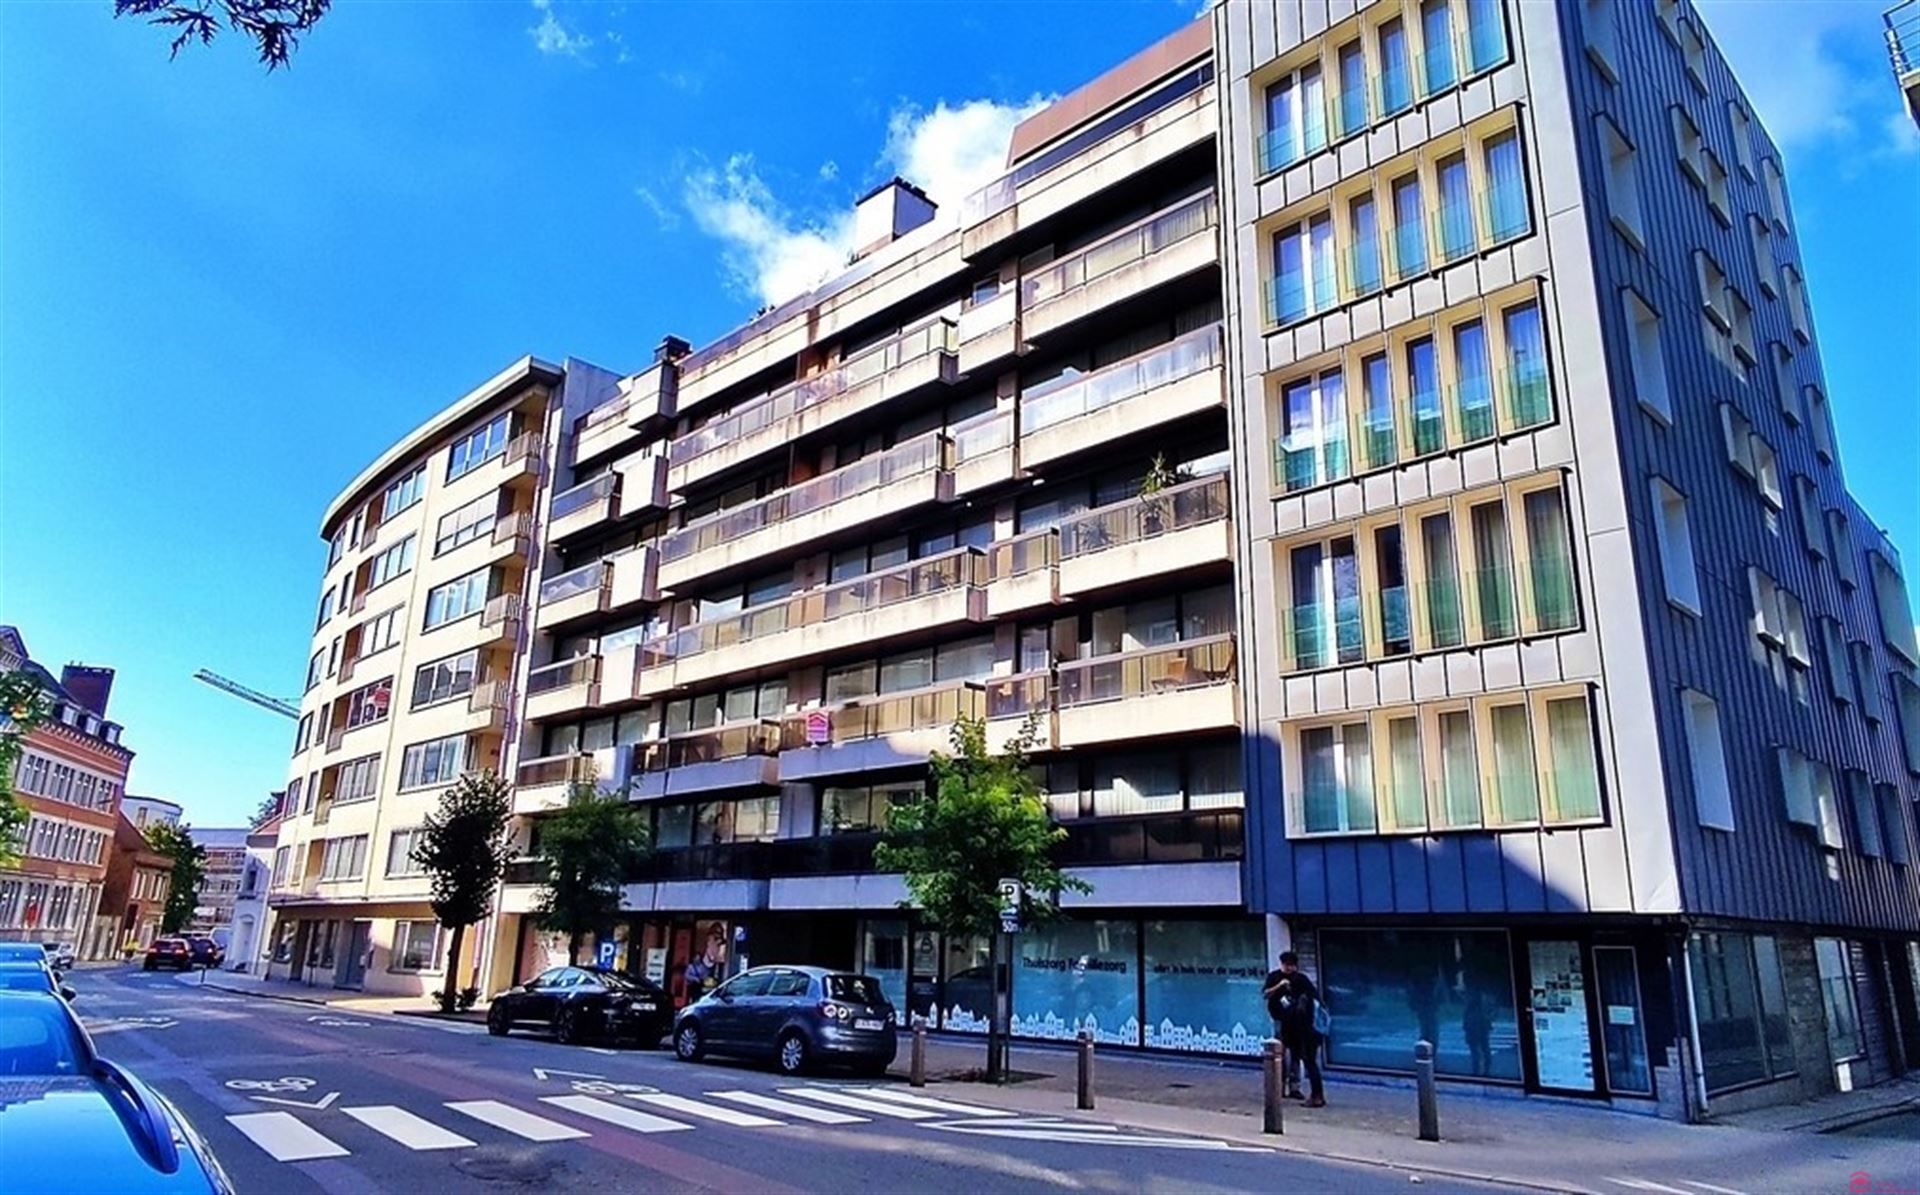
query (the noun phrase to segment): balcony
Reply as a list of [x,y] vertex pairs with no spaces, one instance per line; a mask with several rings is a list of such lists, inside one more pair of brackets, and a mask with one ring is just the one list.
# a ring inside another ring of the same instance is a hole
[[1067,867],[1203,862],[1242,859],[1245,845],[1242,809],[1220,809],[1145,816],[1067,820],[1060,823],[1067,832],[1066,840],[1055,849],[1054,862]]
[[566,622],[605,611],[611,608],[613,573],[604,558],[542,580],[539,590],[537,625],[544,631]]
[[930,433],[751,503],[717,512],[665,536],[660,545],[659,585],[670,593],[694,580],[762,562],[768,557],[801,548],[821,539],[880,520],[890,521],[924,506],[952,500],[951,441],[942,433]]
[[1139,223],[1021,278],[1020,336],[1030,343],[1089,315],[1196,272],[1215,267],[1218,263],[1217,206],[1210,190],[1183,201]]
[[788,445],[801,437],[929,386],[951,383],[957,375],[958,336],[955,321],[939,317],[846,359],[834,369],[788,384],[672,442],[668,485],[675,493]]
[[621,476],[615,472],[608,472],[554,495],[549,510],[548,534],[552,540],[559,541],[592,529],[614,518],[618,507]]
[[1885,33],[1894,74],[1905,96],[1911,118],[1920,123],[1920,0],[1903,0],[1884,12]]
[[774,787],[778,782],[779,724],[769,719],[738,722],[680,734],[636,746],[636,767],[629,794],[637,801],[733,789]]
[[1053,672],[1049,667],[992,679],[984,683],[988,749],[999,752],[1031,726],[1034,735],[1029,749],[1033,751],[1050,750],[1058,745],[1053,705]]
[[837,707],[789,715],[782,730],[779,778],[784,781],[924,763],[931,751],[949,748],[951,725],[962,715],[979,719],[985,712],[984,688],[980,682],[948,682],[919,690],[861,698]]
[[668,459],[664,452],[655,451],[629,457],[615,462],[614,471],[620,478],[618,498],[614,517],[622,519],[651,511],[664,511],[668,504],[669,494],[667,486]]
[[643,697],[717,678],[810,659],[867,643],[882,642],[921,631],[983,620],[986,616],[986,555],[978,549],[961,548],[757,606],[724,618],[697,623],[647,643],[638,687]]
[[960,496],[1014,481],[1021,475],[1017,457],[1014,411],[1008,409],[985,415],[949,429],[953,450],[954,494]]
[[996,541],[990,548],[987,599],[988,616],[996,619],[1009,613],[1055,604],[1060,598],[1058,568],[1060,539],[1056,528],[1047,528],[1004,541]]
[[1007,286],[986,300],[964,304],[958,320],[958,371],[964,375],[973,375],[985,367],[1013,357],[1019,350],[1017,287]]
[[516,771],[516,787],[513,800],[513,814],[520,816],[551,812],[566,805],[570,787],[578,783],[590,783],[595,779],[591,755],[565,754],[522,760]]
[[1107,589],[1146,577],[1186,573],[1230,562],[1233,554],[1227,477],[1219,475],[1186,482],[1076,516],[1059,527],[1058,589],[1063,598]]
[[498,732],[505,728],[509,707],[509,684],[504,680],[491,680],[478,683],[469,695],[468,710],[469,715],[463,724],[465,729],[480,733]]
[[593,655],[576,657],[533,669],[527,677],[526,715],[529,720],[540,720],[587,710],[599,704],[601,656]]
[[613,398],[590,410],[577,421],[575,427],[572,460],[573,466],[620,451],[638,443],[648,434],[661,432],[675,415],[678,370],[671,365],[663,363],[623,380]]
[[1156,736],[1235,728],[1239,718],[1234,635],[1220,635],[1062,663],[1057,668],[1057,714],[1059,747],[1066,748],[1132,740],[1149,727]]
[[497,643],[512,646],[518,642],[523,608],[523,602],[519,594],[503,593],[490,598],[479,619],[479,625],[482,631],[481,642],[475,646],[489,646]]
[[1032,469],[1081,452],[1109,448],[1114,440],[1157,428],[1194,414],[1225,407],[1220,325],[1210,325],[1140,354],[1087,374],[1067,374],[1023,391],[1019,402],[1021,427],[1020,464]]
[[483,559],[490,561],[502,561],[527,555],[531,544],[532,516],[530,511],[516,510],[497,519],[490,537],[488,550]]
[[[536,430],[521,433],[511,441],[499,459],[495,484],[517,489],[528,488],[541,477],[544,463],[542,433]],[[475,468],[470,475],[483,473],[482,468]]]

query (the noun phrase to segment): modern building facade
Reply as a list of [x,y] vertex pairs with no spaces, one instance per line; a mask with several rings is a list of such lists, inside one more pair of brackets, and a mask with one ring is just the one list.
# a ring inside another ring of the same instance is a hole
[[1911,867],[1920,724],[1914,637],[1897,555],[1845,491],[1780,158],[1690,6],[1677,0],[1381,0],[1368,4],[1252,0],[1215,9],[1223,117],[1222,187],[1246,710],[1250,907],[1275,916],[1332,997],[1334,1067],[1406,1072],[1416,1039],[1435,1042],[1441,1073],[1670,1111],[1725,1110],[1877,1081],[1920,1063],[1920,884]]
[[157,797],[128,795],[123,798],[121,808],[128,820],[143,833],[151,826],[161,824],[178,826],[182,820],[183,808],[179,803]]
[[1892,68],[1912,118],[1920,124],[1920,0],[1903,0],[1885,11],[1883,17]]
[[203,873],[196,890],[196,905],[186,927],[186,932],[211,935],[227,950],[231,950],[235,910],[246,874],[248,828],[197,828],[189,827],[189,838],[204,851]]
[[279,815],[277,811],[246,831],[245,853],[231,915],[231,933],[224,965],[230,970],[258,973],[263,967],[267,954],[266,932],[274,855],[278,844]]
[[17,627],[0,626],[0,672],[23,670],[33,674],[52,702],[50,718],[27,734],[13,777],[14,793],[30,814],[23,838],[16,846],[18,866],[0,871],[0,939],[67,941],[82,958],[105,958],[118,944],[119,915],[101,905],[102,889],[133,752],[121,743],[121,726],[105,718],[114,675],[113,669],[74,664],[64,666],[58,678],[32,659]]
[[171,886],[172,858],[154,850],[142,830],[126,817],[124,807],[116,825],[100,907],[103,915],[117,918],[117,928],[108,949],[123,956],[130,950],[142,950],[159,935]]
[[[1911,870],[1920,691],[1899,556],[1845,492],[1779,157],[1685,3],[1629,0],[1233,0],[1019,125],[1001,178],[946,211],[899,179],[862,198],[847,272],[699,349],[669,335],[638,374],[521,361],[386,453],[327,512],[331,548],[288,809],[275,859],[276,957],[328,982],[373,986],[365,956],[430,919],[418,880],[388,871],[430,798],[463,768],[502,766],[515,782],[520,859],[464,967],[489,991],[542,969],[562,947],[535,927],[541,821],[584,779],[645,806],[655,847],[592,951],[689,999],[750,961],[860,966],[946,1031],[982,1030],[990,991],[985,942],[945,940],[901,910],[901,880],[874,872],[871,848],[892,804],[915,797],[956,715],[982,716],[997,744],[1033,726],[1032,758],[1067,834],[1063,860],[1094,887],[1060,924],[1021,937],[1012,978],[1016,1032],[1152,1049],[1251,1054],[1268,1029],[1258,984],[1274,952],[1291,943],[1333,996],[1335,1067],[1399,1073],[1424,1036],[1449,1077],[1686,1115],[1880,1080],[1919,1059],[1920,891]],[[404,607],[373,586],[406,574]]]

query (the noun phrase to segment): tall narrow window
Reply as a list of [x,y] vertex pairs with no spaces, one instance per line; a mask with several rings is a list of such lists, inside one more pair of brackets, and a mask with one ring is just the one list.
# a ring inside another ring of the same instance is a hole
[[1493,705],[1488,711],[1488,728],[1490,732],[1494,797],[1490,819],[1497,824],[1521,824],[1537,822],[1540,817],[1540,795],[1537,788],[1531,729],[1524,700]]
[[1489,237],[1496,243],[1520,236],[1530,228],[1530,221],[1519,139],[1515,131],[1507,130],[1487,140],[1484,150],[1487,192],[1485,206]]
[[1475,247],[1474,222],[1468,169],[1464,155],[1457,154],[1439,162],[1437,169],[1440,208],[1437,219],[1436,238],[1442,262],[1450,263],[1471,254]]
[[1288,493],[1344,478],[1349,472],[1343,375],[1336,369],[1314,378],[1300,379],[1283,387],[1281,418],[1283,435],[1277,447],[1277,472]]
[[1488,69],[1506,57],[1506,34],[1500,0],[1467,0],[1466,15],[1468,26],[1467,46],[1469,70],[1476,73]]
[[1291,616],[1294,657],[1300,668],[1316,668],[1361,661],[1365,656],[1364,626],[1361,615],[1359,573],[1353,538],[1342,536],[1325,545],[1311,544],[1295,547],[1289,556],[1293,603]]
[[1349,275],[1355,297],[1362,296],[1378,291],[1383,283],[1378,215],[1373,194],[1369,191],[1354,197],[1349,204],[1349,230],[1351,235]]
[[1597,121],[1606,158],[1607,173],[1605,190],[1608,215],[1614,227],[1636,248],[1644,248],[1645,236],[1637,168],[1637,155],[1633,146],[1608,117],[1600,116]]
[[1462,709],[1441,712],[1436,719],[1440,772],[1434,821],[1437,828],[1455,829],[1478,827],[1481,823],[1478,764],[1476,759],[1471,711]]
[[1410,174],[1393,182],[1391,189],[1394,220],[1394,246],[1396,279],[1404,280],[1424,272],[1427,267],[1426,244],[1424,232],[1425,211],[1417,175]]
[[1406,109],[1412,102],[1412,83],[1409,64],[1409,50],[1406,33],[1400,17],[1381,23],[1377,34],[1380,66],[1379,87],[1379,110],[1382,116],[1390,116]]
[[1355,41],[1340,48],[1337,59],[1339,93],[1334,107],[1337,135],[1344,137],[1359,132],[1367,124],[1367,82],[1365,58],[1361,42]]
[[1702,611],[1696,565],[1686,498],[1663,479],[1655,478],[1651,483],[1657,544],[1660,554],[1663,580],[1668,600],[1697,616]]
[[1307,728],[1301,732],[1304,825],[1308,833],[1371,832],[1376,828],[1370,742],[1365,721],[1336,726]]
[[1471,591],[1478,615],[1479,636],[1483,639],[1511,638],[1518,630],[1514,601],[1508,524],[1504,502],[1496,500],[1476,504],[1469,509],[1475,566]]
[[1563,493],[1557,488],[1528,491],[1522,500],[1529,555],[1527,566],[1533,606],[1533,624],[1538,631],[1568,630],[1578,623],[1578,600],[1573,578],[1572,556]]
[[1263,140],[1263,164],[1267,171],[1279,170],[1324,147],[1326,143],[1324,87],[1319,66],[1315,62],[1271,85],[1267,91],[1267,132]]
[[1453,38],[1449,0],[1424,0],[1421,9],[1422,40],[1424,53],[1424,80],[1425,94],[1432,95],[1452,85],[1456,79],[1453,52]]
[[1631,367],[1636,399],[1642,407],[1666,423],[1672,423],[1673,415],[1658,316],[1633,291],[1622,291],[1623,305],[1630,331]]
[[1871,784],[1866,773],[1855,769],[1849,769],[1844,772],[1844,781],[1855,829],[1855,839],[1859,853],[1872,857],[1882,857],[1885,852],[1880,818]]
[[1561,823],[1596,819],[1601,815],[1598,759],[1595,752],[1590,703],[1586,695],[1550,698],[1545,702],[1546,732],[1550,764],[1547,770],[1546,820]]
[[1681,692],[1697,819],[1702,826],[1732,832],[1735,828],[1731,791],[1717,705],[1709,695],[1690,689]]
[[1514,431],[1546,423],[1552,417],[1552,405],[1542,322],[1538,303],[1528,302],[1506,309],[1502,314],[1506,359],[1499,392],[1504,396],[1506,422]]
[[1409,597],[1401,527],[1396,523],[1376,528],[1373,548],[1377,587],[1379,637],[1385,654],[1392,656],[1408,654],[1412,648],[1412,631],[1409,616]]
[[1275,321],[1283,325],[1293,323],[1331,307],[1335,300],[1332,219],[1324,213],[1276,233],[1274,245],[1273,313]]
[[1413,445],[1415,456],[1432,455],[1445,447],[1445,422],[1438,376],[1438,365],[1435,347],[1431,337],[1408,342],[1406,349]]
[[1428,823],[1421,739],[1418,718],[1412,714],[1389,717],[1386,722],[1387,744],[1383,763],[1386,773],[1380,780],[1385,797],[1384,812],[1389,820],[1383,829],[1398,830],[1423,829]]
[[1442,512],[1423,517],[1420,524],[1421,546],[1425,574],[1422,607],[1431,648],[1459,647],[1464,641],[1464,621],[1461,607],[1457,550],[1450,515]]
[[1462,442],[1469,443],[1493,437],[1496,431],[1488,352],[1484,325],[1477,320],[1456,325],[1453,330],[1454,366],[1457,380],[1454,387],[1455,415],[1460,427]]
[[1391,365],[1386,353],[1369,356],[1362,362],[1364,421],[1362,450],[1366,469],[1377,469],[1392,465],[1397,460],[1397,441],[1393,394]]

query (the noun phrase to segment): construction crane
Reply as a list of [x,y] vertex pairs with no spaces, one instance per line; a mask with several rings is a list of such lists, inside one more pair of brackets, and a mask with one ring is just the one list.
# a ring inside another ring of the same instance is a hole
[[287,701],[268,696],[208,670],[202,669],[193,674],[194,679],[241,699],[291,719],[297,719],[300,713],[297,705]]

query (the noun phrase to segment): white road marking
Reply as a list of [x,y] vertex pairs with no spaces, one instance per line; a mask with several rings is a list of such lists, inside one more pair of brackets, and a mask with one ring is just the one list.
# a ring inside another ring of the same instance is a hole
[[1200,1138],[1160,1137],[1121,1133],[1112,1125],[1065,1122],[1055,1118],[1038,1118],[1031,1121],[977,1119],[939,1123],[928,1127],[968,1135],[987,1135],[1005,1138],[1128,1147],[1239,1152],[1271,1152],[1259,1147],[1237,1146],[1224,1141]]
[[582,1079],[602,1079],[606,1077],[598,1074],[557,1069],[552,1069],[535,1066],[531,1068],[534,1078],[544,1081],[554,1076],[564,1076]]
[[289,1113],[277,1112],[229,1115],[226,1120],[279,1162],[290,1162],[349,1155],[349,1151],[305,1124]]
[[653,1133],[683,1130],[690,1130],[693,1126],[602,1100],[592,1096],[571,1095],[542,1097],[542,1102],[595,1119],[640,1133]]
[[1646,1180],[1608,1176],[1607,1181],[1630,1189],[1661,1193],[1661,1195],[1690,1195],[1684,1189]]
[[342,1112],[379,1133],[413,1150],[420,1151],[472,1147],[474,1141],[430,1122],[405,1109],[390,1104],[358,1107],[342,1107]]
[[527,1112],[507,1104],[491,1100],[448,1102],[446,1108],[532,1141],[543,1142],[584,1138],[591,1134],[572,1126]]
[[1695,1180],[1681,1179],[1680,1181],[1686,1185],[1702,1190],[1713,1192],[1717,1195],[1748,1195],[1745,1192],[1732,1188]]
[[780,1093],[866,1113],[909,1120],[924,1120],[937,1118],[937,1112],[861,1098],[834,1089],[792,1088],[782,1089]]
[[672,1111],[742,1127],[780,1127],[782,1122],[755,1114],[715,1105],[669,1093],[652,1092],[630,1094],[628,1098]]
[[844,1090],[864,1096],[950,1114],[993,1117],[1010,1117],[1017,1113],[987,1107],[934,1098],[887,1088],[849,1088]]
[[707,1091],[709,1097],[723,1099],[777,1113],[794,1118],[822,1124],[839,1124],[868,1123],[869,1118],[795,1103],[748,1090]]

